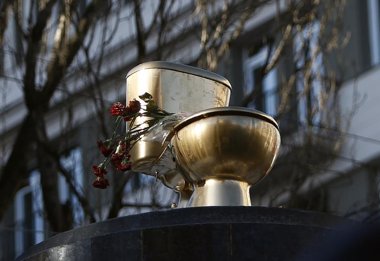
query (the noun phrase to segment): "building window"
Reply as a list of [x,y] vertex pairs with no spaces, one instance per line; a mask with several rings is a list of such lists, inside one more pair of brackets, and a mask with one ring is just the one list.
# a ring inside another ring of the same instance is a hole
[[268,48],[264,47],[257,52],[253,55],[249,56],[246,53],[243,58],[244,60],[243,68],[244,72],[244,96],[248,95],[253,92],[255,92],[254,98],[252,102],[247,106],[261,111],[273,116],[277,114],[278,100],[278,90],[277,69],[274,69],[265,75],[261,82],[261,86],[256,86],[258,77],[261,77],[262,69],[266,62],[268,54]]
[[23,253],[26,249],[35,244],[39,243],[45,239],[44,227],[45,225],[43,214],[43,208],[42,193],[40,185],[40,173],[37,171],[33,171],[30,176],[28,186],[23,188],[16,194],[15,207],[15,225],[16,223],[15,232],[15,251],[17,256]]
[[[314,22],[305,27],[303,30],[295,35],[293,47],[296,67],[300,69],[297,75],[296,87],[297,93],[298,107],[297,105],[298,122],[303,125],[318,125],[321,119],[320,113],[322,108],[320,108],[321,95],[322,91],[323,79],[325,73],[323,63],[323,57],[321,52],[319,52],[319,40],[320,26],[319,22]],[[305,57],[311,65],[307,72],[301,68],[309,67],[305,63]],[[310,74],[308,82],[305,82],[305,75],[306,73]]]
[[[61,163],[66,170],[70,173],[74,185],[77,191],[79,191],[83,196],[84,192],[83,189],[84,181],[82,161],[82,154],[79,148],[71,149],[70,152],[64,156],[61,157]],[[68,185],[63,175],[59,175],[59,190],[60,200],[62,204],[69,202],[73,209],[73,216],[74,226],[78,226],[83,224],[85,216],[82,208],[76,196],[71,193],[70,192]]]
[[[18,191],[15,198],[15,206],[14,210],[15,222],[15,235],[14,240],[15,252],[15,256],[22,254],[25,250],[35,244],[42,242],[48,236],[47,223],[44,218],[43,203],[43,199],[39,171],[35,170],[31,172],[29,179],[29,185]],[[72,150],[66,155],[61,157],[61,162],[64,167],[72,176],[73,183],[77,190],[83,194],[83,180],[82,157],[81,150],[77,148]],[[73,214],[74,226],[78,226],[84,223],[84,213],[76,197],[70,192],[66,181],[62,175],[60,175],[58,180],[59,196],[62,204],[69,202],[73,209]]]

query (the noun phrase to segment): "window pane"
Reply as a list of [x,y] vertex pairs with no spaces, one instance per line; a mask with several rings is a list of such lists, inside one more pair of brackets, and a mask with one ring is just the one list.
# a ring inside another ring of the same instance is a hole
[[277,112],[278,100],[278,92],[277,69],[272,70],[264,76],[259,86],[257,86],[258,77],[263,77],[260,75],[262,72],[262,68],[265,64],[268,54],[268,48],[264,47],[252,56],[246,57],[243,65],[244,69],[244,94],[248,95],[252,92],[254,92],[254,101],[250,103],[251,107],[269,114],[274,116]]
[[369,34],[370,38],[371,60],[371,65],[375,65],[380,63],[380,23],[379,14],[380,9],[379,0],[367,0],[368,14],[368,18]]

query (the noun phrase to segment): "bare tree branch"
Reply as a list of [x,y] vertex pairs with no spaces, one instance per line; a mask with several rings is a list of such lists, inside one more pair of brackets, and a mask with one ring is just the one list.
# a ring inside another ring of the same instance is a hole
[[7,27],[8,23],[8,7],[11,5],[12,1],[10,0],[5,0],[0,3],[0,45],[1,49],[3,47],[4,33]]
[[119,212],[124,206],[122,202],[124,191],[125,186],[130,179],[133,174],[134,173],[128,172],[127,174],[123,174],[123,176],[117,178],[118,182],[116,183],[116,187],[114,188],[112,200],[110,209],[108,213],[108,219],[117,217]]
[[42,105],[36,92],[37,92],[35,84],[36,72],[36,58],[38,53],[39,47],[43,33],[43,31],[47,24],[49,18],[51,14],[51,11],[55,3],[55,0],[50,0],[43,9],[39,11],[37,22],[35,24],[32,28],[28,36],[27,49],[25,57],[25,65],[24,84],[23,89],[24,87],[25,102],[29,109],[33,110],[37,106]]
[[64,176],[66,181],[69,186],[70,190],[76,197],[80,203],[84,211],[85,215],[87,215],[90,219],[90,223],[96,222],[96,219],[92,209],[88,201],[83,194],[79,192],[77,188],[73,182],[73,177],[72,173],[68,172],[62,165],[57,155],[55,155],[55,164],[57,164],[59,172]]
[[71,36],[66,42],[64,46],[60,49],[53,53],[52,61],[48,64],[47,72],[48,78],[43,87],[42,92],[42,97],[44,102],[47,103],[52,96],[63,76],[65,71],[64,69],[70,66],[82,43],[91,25],[99,11],[102,1],[98,0],[93,0],[87,7],[83,15],[80,19],[78,23],[78,29],[75,35]]
[[140,63],[142,60],[146,55],[146,37],[143,20],[141,12],[141,0],[135,0],[133,1],[134,5],[134,13],[136,30],[137,38],[138,60]]
[[16,193],[21,186],[27,183],[28,174],[28,155],[32,153],[32,149],[31,147],[35,137],[34,120],[32,115],[28,114],[24,119],[22,123],[15,141],[13,145],[12,151],[5,165],[1,170],[0,183],[0,218],[1,220],[5,213],[12,201]]
[[[25,96],[25,101],[29,110],[29,114],[25,118],[17,135],[16,140],[9,157],[2,171],[0,178],[0,206],[2,207],[0,211],[0,219],[2,218],[7,208],[15,194],[22,184],[22,181],[28,177],[28,153],[30,153],[33,145],[36,141],[37,132],[36,127],[36,123],[43,117],[47,110],[50,99],[58,86],[66,70],[69,66],[77,53],[84,38],[95,16],[101,9],[98,5],[101,5],[102,1],[95,1],[89,4],[79,22],[78,32],[72,36],[62,48],[53,53],[53,59],[49,64],[47,70],[48,78],[41,91],[36,91],[35,84],[36,57],[39,49],[38,44],[41,40],[43,32],[55,1],[51,0],[46,3],[43,9],[39,11],[37,21],[29,33],[27,52],[25,59],[25,73],[23,81]],[[64,55],[59,55],[60,51]]]

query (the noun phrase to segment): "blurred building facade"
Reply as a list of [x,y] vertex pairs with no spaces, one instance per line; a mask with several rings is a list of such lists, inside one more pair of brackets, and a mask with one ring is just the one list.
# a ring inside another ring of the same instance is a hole
[[[323,205],[322,210],[333,214],[354,216],[375,218],[379,208],[380,178],[379,172],[380,146],[380,126],[377,121],[379,108],[380,91],[377,85],[380,81],[380,4],[378,0],[355,1],[350,0],[345,8],[344,27],[352,36],[341,57],[341,78],[343,82],[338,94],[342,116],[347,124],[343,132],[343,146],[332,163],[320,170],[320,174],[306,179],[297,192],[302,197],[312,197]],[[108,205],[107,196],[110,192],[100,192],[92,190],[90,168],[97,156],[96,141],[100,136],[96,119],[96,109],[91,91],[92,85],[81,80],[81,70],[73,70],[65,80],[65,84],[54,96],[52,108],[47,117],[49,137],[56,138],[64,138],[68,148],[62,156],[61,160],[74,174],[75,185],[86,195],[93,200],[94,206],[100,210]],[[265,61],[269,49],[266,45],[258,42],[275,19],[277,8],[275,4],[268,4],[249,20],[241,36],[233,43],[227,56],[221,63],[217,72],[229,79],[233,87],[230,105],[240,105],[245,94],[255,89],[255,72]],[[0,259],[6,260],[20,254],[29,246],[42,241],[55,232],[50,231],[44,217],[39,175],[31,162],[31,173],[28,183],[17,194],[12,207],[0,226]],[[138,63],[135,37],[131,4],[122,5],[121,17],[128,17],[121,22],[107,49],[101,72],[101,93],[107,104],[125,99],[125,77],[128,71]],[[194,8],[192,1],[177,1],[175,11],[181,10],[181,14],[176,20],[176,29],[166,36],[165,52],[167,61],[173,61],[193,65],[199,51],[198,27],[190,18]],[[0,165],[5,162],[17,128],[26,112],[21,90],[9,79],[1,79],[0,126]],[[286,64],[281,64],[265,77],[261,85],[260,98],[248,106],[261,110],[276,117],[278,102],[278,86],[282,71],[286,70]],[[132,183],[126,187],[126,202],[151,203],[150,193],[152,181],[148,178],[135,177],[134,184],[144,187],[143,192],[136,192]],[[280,122],[280,128],[289,124],[292,135],[300,131],[303,114],[302,103],[299,102],[287,120]],[[286,193],[271,202],[264,192],[255,199],[255,188],[253,188],[253,204],[258,205],[286,205],[287,197]],[[78,203],[76,197],[71,194],[64,178],[60,176],[59,185],[61,201],[75,207]],[[4,52],[4,63],[1,69],[3,74],[10,75],[15,62],[11,56]],[[146,62],[158,51],[154,36],[148,42]],[[177,198],[174,194],[165,190],[159,200],[168,205]],[[75,224],[80,225],[86,223],[79,207],[74,213]],[[7,33],[11,45],[17,48],[18,41],[10,28]],[[149,208],[123,210],[120,215],[135,213],[148,210]],[[144,12],[148,17],[153,15],[147,5]],[[287,173],[274,173],[286,179]],[[70,131],[62,134],[69,123]],[[78,56],[78,62],[84,61],[84,57]],[[252,45],[260,46],[252,51]],[[160,189],[153,185],[154,189]]]

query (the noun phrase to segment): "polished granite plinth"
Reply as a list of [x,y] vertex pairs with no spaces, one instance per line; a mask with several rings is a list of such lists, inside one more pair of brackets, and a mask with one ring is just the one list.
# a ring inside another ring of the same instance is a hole
[[200,207],[168,210],[123,217],[93,224],[59,234],[31,248],[16,260],[143,260],[296,260],[296,258],[307,260],[315,254],[312,246],[318,242],[326,241],[334,231],[338,231],[342,227],[352,222],[345,219],[319,213],[278,208],[248,207]]

